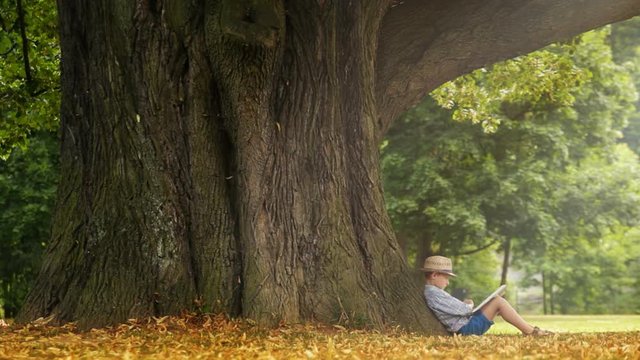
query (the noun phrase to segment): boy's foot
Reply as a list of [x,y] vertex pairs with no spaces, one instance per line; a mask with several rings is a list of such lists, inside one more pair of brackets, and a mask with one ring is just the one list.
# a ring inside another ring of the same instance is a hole
[[4,327],[8,327],[9,325],[2,319],[0,319],[0,328]]
[[550,331],[542,329],[536,326],[535,326],[531,333],[525,335],[530,336],[544,336],[553,335],[554,333]]

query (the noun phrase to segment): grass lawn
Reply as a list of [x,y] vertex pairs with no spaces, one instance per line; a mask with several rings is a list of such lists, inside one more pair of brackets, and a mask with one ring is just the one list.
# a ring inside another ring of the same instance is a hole
[[[640,331],[640,315],[529,315],[524,317],[528,322],[541,328],[560,333],[580,333],[611,332]],[[493,334],[516,334],[520,332],[509,324],[505,322],[498,316],[494,324],[488,333]]]

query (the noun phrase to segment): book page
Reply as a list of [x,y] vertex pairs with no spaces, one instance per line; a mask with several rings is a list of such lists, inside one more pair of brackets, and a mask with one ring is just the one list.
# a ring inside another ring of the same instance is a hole
[[474,312],[474,313],[485,305],[492,299],[495,297],[504,293],[506,289],[507,285],[505,284],[506,285],[502,285],[499,287],[491,294],[486,298],[477,306],[471,311]]

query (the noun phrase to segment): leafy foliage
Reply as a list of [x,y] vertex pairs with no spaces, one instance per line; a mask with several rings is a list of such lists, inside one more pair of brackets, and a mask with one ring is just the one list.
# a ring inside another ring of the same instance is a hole
[[[547,179],[574,161],[580,160],[591,151],[605,151],[616,143],[625,118],[631,113],[634,90],[627,73],[610,62],[592,62],[592,57],[607,53],[606,32],[601,31],[568,45],[553,46],[554,53],[547,49],[527,56],[528,60],[513,60],[494,66],[493,72],[479,71],[445,86],[433,96],[456,108],[452,113],[439,110],[430,99],[407,114],[390,131],[382,150],[388,206],[397,229],[413,232],[434,232],[434,251],[453,254],[474,239],[487,238],[476,242],[485,243],[495,236],[533,236],[535,232],[554,231],[552,221],[540,208],[548,190]],[[518,75],[537,71],[539,64],[552,63],[574,64],[558,67],[567,71],[565,75],[569,80],[538,83],[528,74],[522,80]],[[462,113],[483,114],[492,119],[491,124],[502,123],[489,134],[473,124],[475,117],[462,118]],[[483,103],[484,96],[475,97],[476,93],[488,93],[487,99],[501,99]],[[470,120],[465,122],[450,122],[451,118]],[[509,86],[505,79],[512,79]]]
[[14,316],[22,303],[39,268],[40,260],[45,244],[48,240],[50,217],[54,200],[58,175],[58,163],[57,140],[51,133],[43,133],[31,137],[29,148],[15,150],[7,161],[0,161],[0,206],[3,210],[0,214],[0,301],[4,302],[4,307],[8,316]]
[[500,123],[514,117],[537,111],[546,111],[554,107],[572,106],[575,100],[574,93],[576,88],[581,86],[590,78],[590,73],[583,68],[579,68],[567,54],[571,45],[552,45],[546,49],[538,51],[530,55],[522,56],[494,65],[490,70],[481,69],[468,76],[463,76],[440,87],[432,93],[433,98],[446,109],[453,109],[452,120],[481,123],[486,132],[495,132]]
[[614,155],[618,157],[618,161],[608,162],[598,158],[588,159],[578,166],[569,168],[561,180],[565,183],[556,186],[550,197],[556,200],[555,218],[561,224],[555,237],[543,244],[542,256],[516,261],[532,276],[542,269],[549,283],[547,287],[553,287],[553,300],[549,299],[550,311],[558,310],[563,314],[600,313],[636,313],[640,307],[640,286],[636,274],[640,265],[640,229],[637,225],[640,209],[636,204],[640,195],[639,168],[637,155],[621,144]]
[[[610,38],[614,58],[616,63],[624,65],[632,75],[637,89],[640,89],[640,42],[637,40],[640,39],[640,17],[636,17],[626,21],[613,24]],[[625,127],[623,141],[629,145],[631,149],[640,155],[640,111],[636,111],[634,115],[629,120],[629,126]],[[640,97],[636,101],[636,108],[640,110]]]
[[314,324],[283,326],[273,329],[263,329],[241,321],[231,321],[219,316],[188,316],[168,317],[133,320],[120,326],[83,332],[75,331],[73,323],[61,328],[34,324],[4,330],[0,328],[0,358],[22,359],[27,358],[160,358],[183,359],[199,358],[316,359],[356,359],[375,358],[404,359],[472,357],[494,359],[531,357],[542,358],[572,358],[579,356],[584,359],[623,358],[636,358],[640,348],[640,332],[581,334],[562,334],[549,337],[530,337],[507,335],[493,335],[462,337],[427,336],[390,329],[386,331],[348,330],[338,326],[331,327]]
[[[59,78],[60,51],[57,36],[57,15],[55,2],[46,0],[21,1],[13,0],[0,0],[0,120],[0,158],[7,158],[15,146],[26,146],[28,135],[38,130],[56,131],[59,121],[58,113],[60,105]],[[18,10],[22,8],[22,14]]]

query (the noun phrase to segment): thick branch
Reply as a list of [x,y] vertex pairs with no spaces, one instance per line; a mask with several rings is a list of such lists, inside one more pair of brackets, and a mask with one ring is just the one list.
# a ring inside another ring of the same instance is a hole
[[553,42],[566,39],[597,27],[629,18],[640,13],[640,0],[538,0],[534,1],[514,0],[510,1],[490,0],[473,2],[461,0],[406,0],[401,4],[390,9],[384,18],[380,33],[376,67],[376,95],[379,107],[379,123],[382,136],[390,124],[399,114],[415,104],[430,91],[445,82],[473,70],[502,60],[533,51]]

